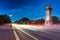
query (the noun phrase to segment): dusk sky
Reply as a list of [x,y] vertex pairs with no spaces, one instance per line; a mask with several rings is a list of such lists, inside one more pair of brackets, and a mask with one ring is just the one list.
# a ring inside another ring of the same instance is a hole
[[44,20],[46,15],[44,14],[46,14],[45,10],[46,11],[45,9],[47,4],[50,3],[50,4],[52,8],[52,15],[55,16],[57,16],[60,20],[60,0],[0,0],[0,15],[3,14],[7,14],[9,16],[11,12],[13,16],[11,17],[12,21],[18,20],[22,18],[22,17],[26,17],[30,19],[35,20],[40,18],[44,18]]

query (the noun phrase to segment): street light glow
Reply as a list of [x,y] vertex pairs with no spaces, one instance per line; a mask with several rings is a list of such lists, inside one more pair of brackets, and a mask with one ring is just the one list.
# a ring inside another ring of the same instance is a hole
[[10,18],[12,15],[13,14],[10,14]]

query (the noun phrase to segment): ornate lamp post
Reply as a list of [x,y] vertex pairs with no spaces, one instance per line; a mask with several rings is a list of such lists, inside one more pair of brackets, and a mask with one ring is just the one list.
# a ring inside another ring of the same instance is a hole
[[[12,21],[11,19],[10,26],[11,28],[12,26]],[[10,19],[12,16],[12,12],[10,15]]]

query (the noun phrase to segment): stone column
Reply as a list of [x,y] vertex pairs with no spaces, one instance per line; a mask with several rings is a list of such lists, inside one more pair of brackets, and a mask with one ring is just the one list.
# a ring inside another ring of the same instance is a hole
[[50,4],[47,4],[46,9],[46,17],[45,22],[45,26],[50,26],[52,23],[51,17],[51,13],[52,7],[51,9]]

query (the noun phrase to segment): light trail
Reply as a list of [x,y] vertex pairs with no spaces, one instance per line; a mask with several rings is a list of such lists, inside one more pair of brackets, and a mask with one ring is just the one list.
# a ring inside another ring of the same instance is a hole
[[53,24],[48,27],[44,26],[41,26],[29,25],[17,24],[13,24],[11,25],[19,27],[23,29],[27,29],[35,31],[43,30],[52,29],[60,29],[60,25],[56,25],[55,23],[55,25]]
[[[60,25],[50,25],[50,27],[41,26],[29,25],[17,24],[12,24],[12,26],[19,30],[30,37],[36,40],[38,40],[36,36],[33,35],[28,32],[27,32],[24,30],[23,29],[33,30],[34,31],[37,33],[35,33],[35,34],[39,35],[43,35],[41,36],[46,37],[50,39],[54,39],[56,36],[58,37],[59,37],[59,33],[58,36],[57,35],[57,33],[59,32],[60,32],[59,30],[58,32],[58,29],[60,30]],[[40,33],[43,32],[41,33],[43,34],[37,34],[39,33],[40,31]],[[47,37],[46,34],[49,34]],[[39,31],[39,32],[38,32],[35,31],[38,31]],[[57,39],[59,38],[56,38],[56,40]],[[56,32],[57,32],[56,34],[55,32]],[[58,26],[58,27],[57,28],[57,26]],[[55,29],[56,29],[56,30],[55,31]],[[44,35],[44,33],[45,33],[45,34]],[[53,37],[52,38],[52,36],[53,36]],[[33,33],[34,33],[34,32],[33,32]]]
[[[32,30],[36,31],[40,30],[44,30],[48,27],[41,26],[37,26],[31,25],[24,25],[20,24],[22,25],[16,24],[11,24],[14,26],[20,27],[20,28]],[[19,28],[18,27],[18,29],[19,29]]]
[[[14,27],[17,29],[18,29],[22,32],[35,40],[39,40],[38,39],[26,32],[19,27],[20,26],[15,25]],[[22,26],[22,25],[21,24],[21,26]]]

